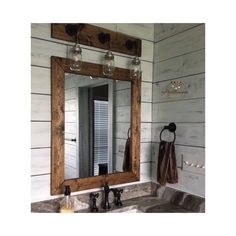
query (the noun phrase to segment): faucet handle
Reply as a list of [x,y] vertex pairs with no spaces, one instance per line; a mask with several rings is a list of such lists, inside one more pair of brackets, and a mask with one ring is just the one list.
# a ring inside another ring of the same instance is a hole
[[118,206],[122,206],[123,205],[120,198],[121,198],[121,193],[123,193],[123,189],[120,189],[116,188],[115,190],[114,188],[115,196],[115,205]]

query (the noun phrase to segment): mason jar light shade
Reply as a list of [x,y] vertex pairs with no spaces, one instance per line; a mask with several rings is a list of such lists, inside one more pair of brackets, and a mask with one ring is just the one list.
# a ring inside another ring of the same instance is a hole
[[69,52],[70,64],[70,70],[75,71],[79,71],[81,70],[82,62],[82,50],[80,46],[76,43],[70,50]]
[[130,72],[130,77],[134,79],[136,78],[140,78],[141,74],[141,65],[140,61],[138,57],[134,57],[131,63]]
[[103,68],[103,74],[106,76],[112,76],[114,72],[115,67],[114,60],[114,56],[111,51],[107,51],[104,57]]

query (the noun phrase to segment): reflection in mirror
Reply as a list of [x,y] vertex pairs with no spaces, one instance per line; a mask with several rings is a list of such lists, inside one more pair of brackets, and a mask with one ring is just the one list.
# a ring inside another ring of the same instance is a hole
[[100,175],[110,173],[128,171],[127,164],[131,163],[130,159],[129,150],[127,147],[127,141],[131,124],[131,81],[114,80],[67,73],[65,75],[65,133],[64,137],[65,151],[64,155],[65,159],[64,174],[65,179],[80,178]]

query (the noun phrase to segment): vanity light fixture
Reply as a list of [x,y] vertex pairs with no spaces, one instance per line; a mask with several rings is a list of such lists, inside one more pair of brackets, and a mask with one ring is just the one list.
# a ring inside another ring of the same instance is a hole
[[98,34],[98,38],[100,42],[101,43],[103,44],[108,43],[108,46],[109,50],[105,53],[104,57],[103,66],[103,74],[108,77],[113,75],[115,69],[114,56],[112,52],[110,50],[110,34],[102,32],[103,33]]
[[141,76],[141,63],[139,57],[135,56],[131,62],[130,73],[130,78],[133,79],[139,79]]
[[[141,76],[141,63],[139,58],[140,57],[136,56],[132,59],[130,69],[130,78],[133,79],[139,79]],[[137,55],[137,43],[136,41],[128,40],[127,40],[125,45],[128,50],[132,50],[135,49],[136,53],[136,55]]]
[[84,25],[85,24],[67,24],[65,27],[65,29],[68,35],[76,37],[75,38],[75,45],[70,48],[68,56],[70,60],[70,70],[73,71],[79,71],[81,70],[82,62],[82,50],[78,42],[79,36],[80,31],[83,29]]

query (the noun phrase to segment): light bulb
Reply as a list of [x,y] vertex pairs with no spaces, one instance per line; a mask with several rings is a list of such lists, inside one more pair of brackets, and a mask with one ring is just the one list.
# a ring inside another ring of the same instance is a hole
[[70,50],[69,54],[70,62],[70,70],[75,71],[79,71],[81,70],[82,62],[82,50],[80,46],[76,43]]
[[137,79],[140,78],[141,74],[141,65],[140,61],[138,57],[134,57],[131,63],[130,72],[130,77],[134,79],[137,78]]
[[112,76],[114,72],[115,67],[114,60],[114,56],[112,52],[111,51],[107,51],[104,57],[103,68],[103,74],[106,76]]

